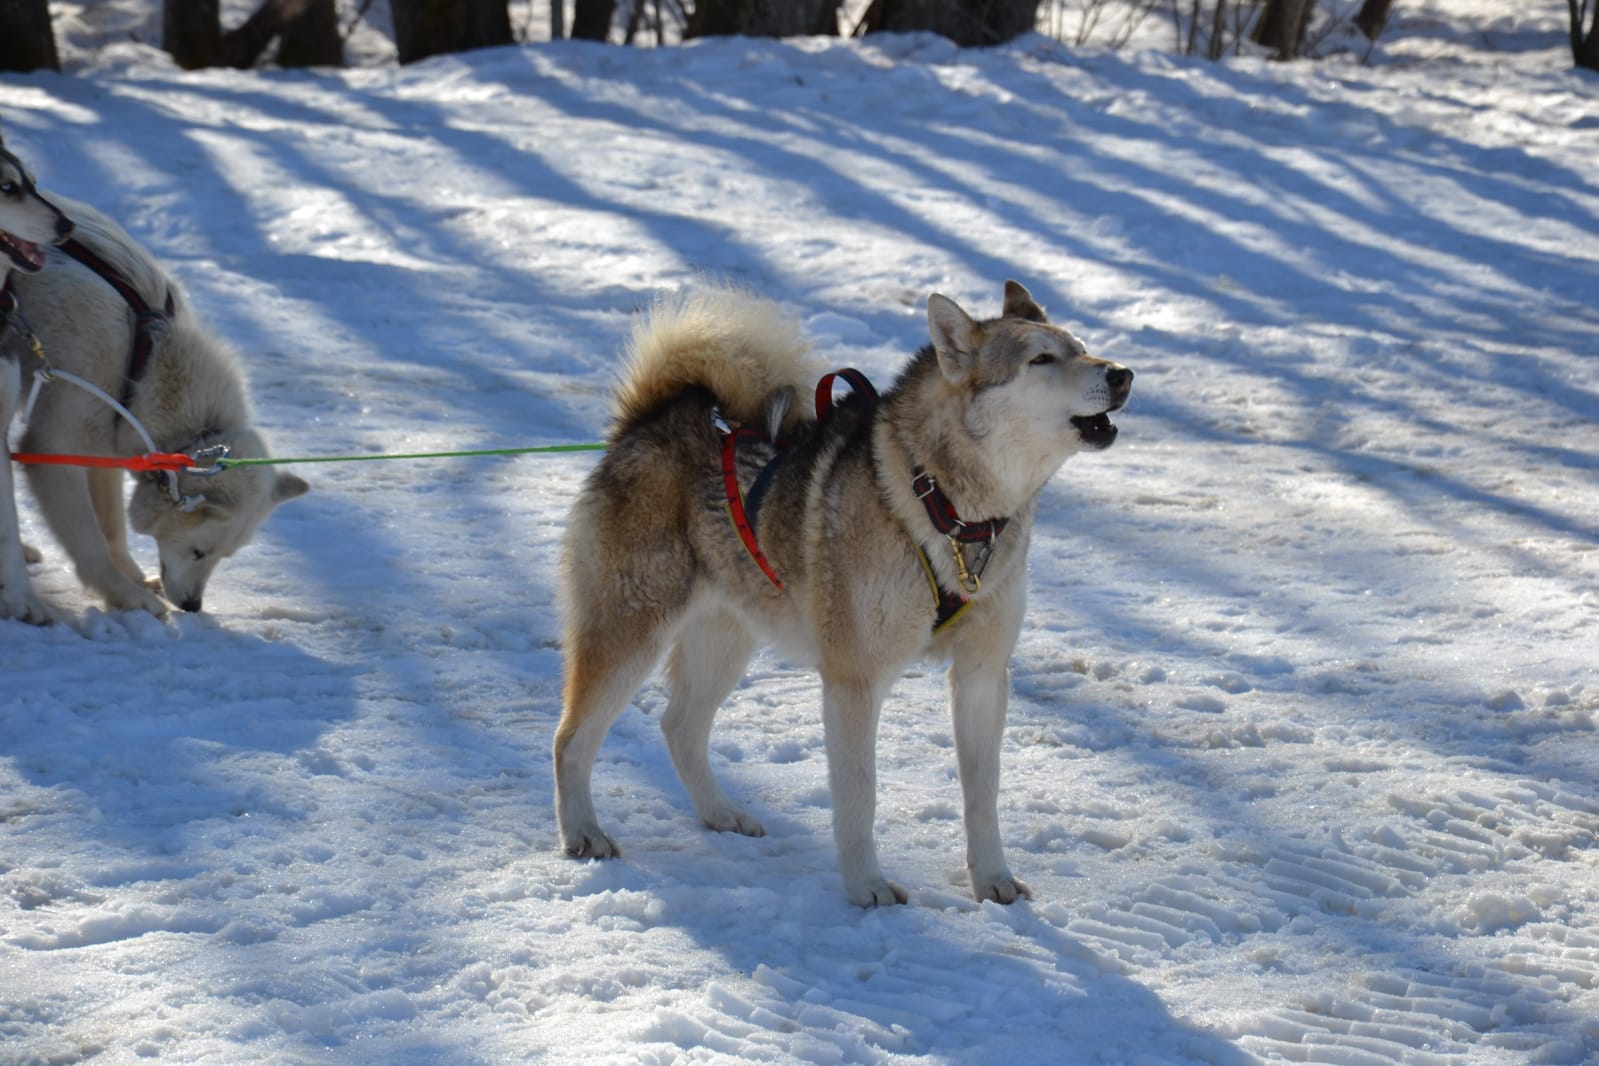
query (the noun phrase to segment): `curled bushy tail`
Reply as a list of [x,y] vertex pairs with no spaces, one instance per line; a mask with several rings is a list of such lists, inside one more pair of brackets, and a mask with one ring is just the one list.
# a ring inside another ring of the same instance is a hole
[[[767,413],[767,400],[777,391],[789,387],[807,396],[822,374],[798,325],[773,302],[736,288],[726,286],[699,289],[675,296],[658,298],[636,321],[626,349],[627,365],[614,397],[615,428],[627,426],[693,386],[704,387],[716,397],[725,417],[740,422],[760,422]],[[802,413],[808,405],[795,405]]]

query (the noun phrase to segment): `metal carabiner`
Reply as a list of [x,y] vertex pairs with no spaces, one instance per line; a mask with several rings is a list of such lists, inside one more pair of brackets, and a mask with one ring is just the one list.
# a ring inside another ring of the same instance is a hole
[[[223,463],[230,455],[230,446],[223,443],[195,450],[190,456],[195,465],[184,472],[187,476],[205,478],[216,476],[228,468]],[[209,460],[208,465],[200,466],[201,460]]]

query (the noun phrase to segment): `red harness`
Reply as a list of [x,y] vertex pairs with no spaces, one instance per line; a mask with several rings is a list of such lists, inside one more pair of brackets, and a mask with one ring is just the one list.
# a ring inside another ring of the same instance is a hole
[[746,508],[744,497],[737,480],[736,447],[741,438],[747,443],[772,444],[771,440],[763,433],[744,427],[725,427],[721,455],[721,465],[730,518],[743,544],[753,559],[773,585],[780,591],[786,587],[762,552]]

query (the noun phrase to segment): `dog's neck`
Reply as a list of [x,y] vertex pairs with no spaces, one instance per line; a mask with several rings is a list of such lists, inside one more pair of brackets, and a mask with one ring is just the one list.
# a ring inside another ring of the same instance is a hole
[[883,400],[887,433],[878,443],[885,452],[886,473],[909,488],[919,469],[931,475],[952,510],[964,521],[971,524],[1016,518],[1031,511],[1032,503],[1043,484],[1018,484],[1009,465],[996,466],[986,457],[980,440],[972,436],[972,428],[948,420],[960,418],[960,410],[934,400],[934,391],[951,387],[942,377],[929,350],[924,350]]

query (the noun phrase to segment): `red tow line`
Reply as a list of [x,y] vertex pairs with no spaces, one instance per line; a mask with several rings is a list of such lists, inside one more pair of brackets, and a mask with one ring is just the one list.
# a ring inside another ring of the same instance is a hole
[[11,453],[11,459],[16,462],[31,465],[57,465],[131,470],[137,472],[179,472],[193,468],[196,464],[192,457],[181,453],[149,453],[133,457],[118,457],[28,453]]

